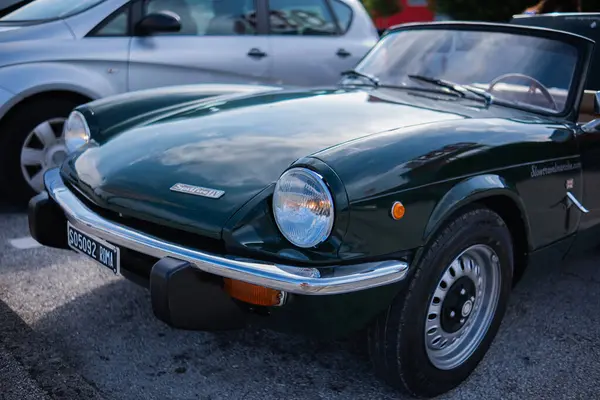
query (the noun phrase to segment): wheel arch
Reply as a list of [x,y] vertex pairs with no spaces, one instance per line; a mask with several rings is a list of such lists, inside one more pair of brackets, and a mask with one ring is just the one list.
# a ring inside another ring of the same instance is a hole
[[531,234],[529,222],[523,202],[517,191],[508,185],[506,181],[498,175],[486,174],[465,179],[450,189],[436,205],[430,217],[424,233],[424,241],[427,242],[456,217],[470,207],[481,206],[488,208],[497,213],[505,222],[513,239],[514,247],[514,279],[515,283],[519,281],[525,271],[528,261],[528,255],[531,250]]
[[[67,90],[53,90],[36,93],[23,98],[9,109],[0,120],[0,184],[12,188],[5,194],[9,201],[21,204],[29,200],[36,190],[31,188],[26,180],[19,171],[19,165],[20,151],[17,150],[25,138],[22,134],[20,127],[23,121],[39,117],[34,112],[48,113],[38,104],[46,104],[54,110],[57,103],[61,104],[65,117],[71,104],[74,109],[77,104],[86,103],[91,99],[84,94]],[[64,103],[69,99],[73,102]],[[45,103],[38,102],[46,99]]]
[[25,93],[11,101],[0,113],[0,126],[4,126],[10,119],[12,115],[16,114],[19,110],[27,107],[34,102],[45,99],[51,100],[56,98],[71,99],[82,104],[95,100],[98,96],[94,93],[78,88],[43,88],[43,87],[38,90]]
[[84,65],[77,65],[77,63],[43,60],[37,62],[27,61],[0,67],[0,80],[5,91],[13,95],[0,106],[0,121],[17,106],[36,97],[48,94],[66,92],[75,94],[90,100],[94,100],[118,93],[124,84],[123,79],[102,72],[96,68],[91,68]]

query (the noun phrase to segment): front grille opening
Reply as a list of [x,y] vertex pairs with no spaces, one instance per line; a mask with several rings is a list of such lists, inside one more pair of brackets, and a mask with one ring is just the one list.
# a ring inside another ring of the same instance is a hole
[[155,237],[159,239],[190,248],[219,255],[226,255],[226,247],[224,241],[177,229],[131,217],[125,216],[121,217],[117,212],[111,211],[101,207],[95,204],[75,188],[68,184],[73,194],[89,208],[100,216],[110,221],[127,227],[132,229]]

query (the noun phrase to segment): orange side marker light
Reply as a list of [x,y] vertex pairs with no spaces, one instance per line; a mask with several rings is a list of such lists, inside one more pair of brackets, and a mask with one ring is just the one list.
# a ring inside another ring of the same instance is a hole
[[398,220],[402,218],[405,214],[405,208],[403,204],[401,202],[397,201],[392,206],[391,211],[391,215],[394,220]]

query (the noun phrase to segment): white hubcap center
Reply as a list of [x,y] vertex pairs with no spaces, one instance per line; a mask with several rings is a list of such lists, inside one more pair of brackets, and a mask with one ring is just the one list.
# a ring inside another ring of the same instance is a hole
[[469,300],[464,303],[462,308],[461,313],[463,317],[467,317],[471,312],[473,307],[473,302],[470,300]]
[[64,145],[59,144],[54,146],[47,150],[45,157],[45,168],[49,168],[60,165],[66,159],[67,155],[66,149]]

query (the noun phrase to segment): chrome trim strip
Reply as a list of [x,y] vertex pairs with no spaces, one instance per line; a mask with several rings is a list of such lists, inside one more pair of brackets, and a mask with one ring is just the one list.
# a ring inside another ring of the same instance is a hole
[[45,185],[49,194],[63,210],[69,222],[76,228],[114,244],[158,258],[171,257],[189,262],[199,269],[213,274],[291,293],[310,295],[327,295],[353,292],[390,284],[404,279],[408,271],[408,263],[394,260],[334,267],[332,276],[321,277],[318,269],[223,257],[191,249],[166,241],[107,220],[94,213],[81,202],[65,185],[60,176],[59,169],[55,168],[47,171],[44,177]]
[[567,196],[575,205],[581,212],[585,213],[589,213],[589,209],[588,211],[576,198],[571,192],[567,192]]

